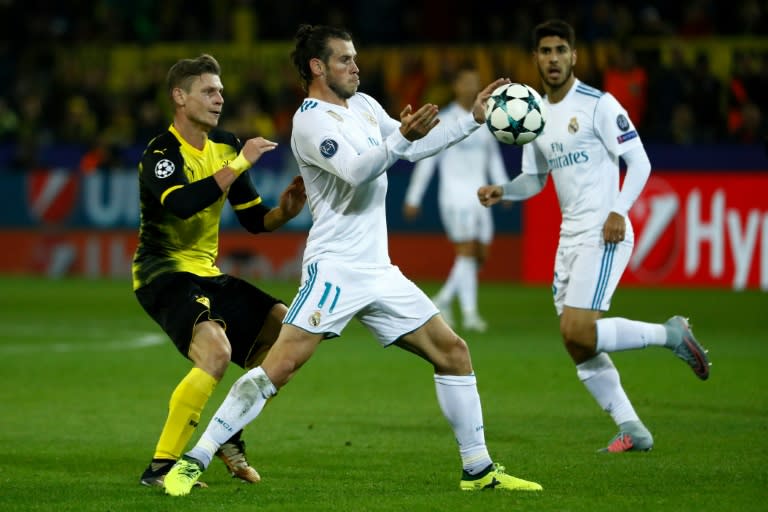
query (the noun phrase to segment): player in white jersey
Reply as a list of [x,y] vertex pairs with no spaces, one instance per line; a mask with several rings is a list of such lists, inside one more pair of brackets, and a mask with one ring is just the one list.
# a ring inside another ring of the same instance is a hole
[[[603,409],[610,414],[620,431],[602,451],[614,452],[650,450],[653,446],[652,435],[640,420],[621,385],[619,375],[609,356],[610,352],[644,348],[650,345],[667,347],[690,365],[698,378],[708,379],[710,365],[706,352],[695,339],[685,318],[675,315],[664,323],[650,323],[622,318],[603,318],[632,252],[634,238],[628,212],[646,183],[651,167],[639,135],[624,109],[613,96],[583,84],[572,74],[576,59],[574,30],[562,20],[551,20],[537,26],[533,32],[534,56],[546,95],[547,123],[541,135],[523,148],[522,173],[506,184],[480,187],[477,195],[482,205],[489,206],[501,200],[523,200],[538,193],[552,174],[562,215],[559,244],[555,260],[553,288],[555,308],[560,319],[560,330],[565,346],[576,366],[578,376]],[[627,169],[623,185],[619,186],[619,158],[624,159]]]
[[[465,330],[484,332],[488,326],[478,312],[477,295],[479,269],[487,257],[494,229],[491,211],[478,204],[473,192],[483,185],[508,181],[498,141],[486,130],[477,130],[466,138],[434,156],[420,160],[414,167],[404,203],[403,213],[406,219],[414,219],[419,215],[421,202],[436,167],[440,169],[438,203],[442,222],[449,240],[453,243],[456,256],[448,278],[433,299],[448,323],[452,324],[452,302],[457,296],[462,316],[462,326]],[[458,70],[453,82],[454,100],[440,113],[440,118],[447,120],[464,117],[470,112],[481,85],[479,74],[474,67],[466,67]]]
[[493,462],[486,448],[481,404],[467,344],[447,325],[430,299],[392,264],[388,255],[385,204],[387,170],[399,159],[417,160],[432,155],[469,135],[484,123],[484,103],[492,91],[508,79],[497,80],[478,93],[471,112],[459,120],[439,122],[437,106],[428,104],[414,111],[408,105],[401,113],[399,121],[390,117],[375,99],[357,91],[360,82],[355,49],[349,33],[332,27],[303,25],[298,30],[292,58],[309,94],[293,117],[292,149],[304,181],[313,221],[304,255],[302,285],[288,310],[280,334],[261,365],[237,380],[195,447],[175,465],[165,479],[165,491],[172,495],[187,495],[218,448],[231,434],[259,415],[268,399],[287,383],[296,371],[309,359],[323,339],[338,336],[353,317],[366,326],[383,346],[396,345],[425,359],[433,366],[438,402],[458,442],[463,471],[459,487],[464,490],[494,489],[538,491],[541,485],[507,475],[503,467]]

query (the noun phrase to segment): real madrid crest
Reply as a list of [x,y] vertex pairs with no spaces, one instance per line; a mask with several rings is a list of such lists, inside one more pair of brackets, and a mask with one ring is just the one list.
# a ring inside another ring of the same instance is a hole
[[572,134],[574,134],[579,130],[579,126],[578,121],[576,117],[572,117],[569,122],[568,127],[568,132]]
[[308,321],[311,326],[315,327],[319,326],[321,319],[321,315],[320,311],[314,311],[310,316]]

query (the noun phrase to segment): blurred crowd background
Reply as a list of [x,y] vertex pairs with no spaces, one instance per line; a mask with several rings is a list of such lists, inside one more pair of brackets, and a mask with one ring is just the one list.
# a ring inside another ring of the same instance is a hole
[[289,59],[293,35],[299,23],[326,23],[345,27],[354,35],[361,71],[361,90],[377,97],[395,118],[404,105],[450,101],[450,75],[460,65],[472,61],[489,81],[498,75],[539,86],[530,55],[530,31],[537,22],[556,17],[570,21],[577,30],[578,78],[614,94],[626,107],[646,142],[680,145],[708,144],[765,145],[768,121],[768,0],[650,2],[598,0],[573,2],[519,0],[478,2],[379,0],[322,2],[318,0],[259,2],[255,0],[182,1],[178,0],[104,0],[53,2],[49,0],[0,0],[0,23],[4,24],[0,55],[0,166],[24,169],[57,163],[46,161],[47,147],[70,147],[84,172],[120,158],[124,148],[142,147],[170,124],[170,109],[164,88],[165,72],[175,60],[210,52],[222,62],[225,93],[223,125],[243,138],[258,135],[284,142],[290,134],[290,119],[304,95]]

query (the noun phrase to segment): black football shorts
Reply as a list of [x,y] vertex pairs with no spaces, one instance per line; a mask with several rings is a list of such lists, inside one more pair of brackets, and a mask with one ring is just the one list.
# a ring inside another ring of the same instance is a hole
[[200,321],[214,320],[224,327],[232,349],[231,361],[244,369],[250,352],[262,352],[261,347],[255,347],[257,337],[269,312],[275,304],[284,302],[264,292],[255,286],[239,278],[225,274],[213,277],[202,277],[186,272],[175,272],[159,276],[134,292],[143,308],[165,331],[182,355],[187,356],[194,326]]

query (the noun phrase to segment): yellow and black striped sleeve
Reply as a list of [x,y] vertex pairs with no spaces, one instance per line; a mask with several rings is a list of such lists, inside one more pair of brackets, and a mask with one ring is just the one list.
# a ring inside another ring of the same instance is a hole
[[248,172],[241,175],[233,184],[229,192],[228,199],[234,210],[241,225],[248,231],[255,234],[267,231],[264,224],[264,217],[272,209],[264,204],[261,197],[250,179]]
[[180,147],[177,139],[169,133],[156,138],[143,154],[140,165],[140,179],[145,187],[164,208],[174,215],[182,219],[186,219],[208,207],[221,197],[222,192],[212,176],[190,183],[184,171],[184,159],[180,151]]

